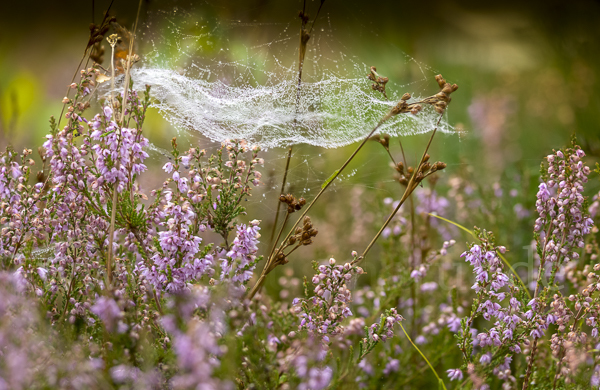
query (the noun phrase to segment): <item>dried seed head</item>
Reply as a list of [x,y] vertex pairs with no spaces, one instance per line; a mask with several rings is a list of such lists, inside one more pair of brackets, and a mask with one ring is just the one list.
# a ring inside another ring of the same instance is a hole
[[436,74],[435,78],[438,83],[439,87],[442,88],[445,86],[446,82],[444,78],[443,78],[441,74],[437,75]]
[[382,140],[381,138],[380,142],[384,147],[388,148],[389,146],[390,136],[388,134],[384,134]]
[[395,168],[399,173],[404,174],[404,166],[403,162],[399,162],[396,166]]
[[412,108],[410,112],[411,112],[412,115],[416,115],[421,111],[422,107],[420,105],[416,105],[416,106]]
[[312,244],[313,241],[309,238],[310,239],[307,239],[303,241],[302,240],[302,245],[306,245],[305,246]]
[[46,150],[43,146],[39,146],[41,147],[38,147],[38,153],[44,163],[45,159],[46,161]]
[[405,101],[409,101],[407,100],[411,99],[411,95],[410,93],[406,93],[402,96],[401,100]]

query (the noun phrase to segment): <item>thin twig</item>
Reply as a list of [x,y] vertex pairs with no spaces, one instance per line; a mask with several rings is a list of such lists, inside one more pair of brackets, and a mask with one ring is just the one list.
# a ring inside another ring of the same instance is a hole
[[[301,24],[299,48],[299,57],[298,78],[295,108],[295,115],[292,127],[294,132],[297,126],[297,118],[299,113],[300,97],[303,69],[306,51],[306,46],[310,37],[310,31],[307,35],[304,29],[305,25],[303,21]],[[277,228],[281,207],[281,202],[278,201],[275,217],[271,234],[269,246],[272,246],[271,255],[277,245],[278,239],[274,241],[275,232]],[[289,167],[293,149],[293,145],[289,145],[284,173],[282,181],[280,194],[284,194],[287,177],[289,171]],[[319,13],[324,2],[323,0],[320,6],[316,16],[312,23],[311,32],[315,22],[318,17]],[[286,222],[284,221],[279,231],[279,236],[280,236],[285,227]],[[306,1],[304,1],[303,10],[303,14],[305,13],[306,5]]]
[[[304,209],[304,211],[292,227],[282,242],[284,243],[288,241],[295,229],[303,219],[314,204],[327,189],[354,158],[374,133],[378,130],[380,126],[392,116],[391,110],[390,113],[386,114],[380,121],[363,140],[361,143],[344,163],[330,178],[322,187],[318,194],[315,197]],[[280,246],[267,261],[264,267],[260,277],[248,295],[248,299],[252,299],[261,287],[274,262],[274,261],[281,252],[283,245]]]
[[[421,168],[425,161],[425,157],[428,151],[432,141],[437,131],[437,126],[433,131],[428,143],[425,149],[422,157],[414,173],[411,177],[408,183],[404,193],[400,201],[393,212],[390,215],[384,224],[379,231],[371,241],[365,250],[362,255],[353,260],[352,265],[364,259],[367,254],[381,235],[383,231],[391,221],[405,201],[419,184],[415,179],[419,173]],[[440,117],[437,124],[438,126],[441,119],[440,115]]]
[[[271,235],[270,242],[269,246],[272,246],[271,254],[277,243],[276,239],[274,242],[275,232],[277,229],[281,206],[281,202],[277,199],[278,203],[272,230]],[[292,154],[292,146],[289,146],[288,150],[288,154],[286,159],[286,163],[280,193],[282,195],[284,194],[286,181],[290,162]],[[278,235],[280,235],[284,228],[285,224],[283,223]],[[296,119],[294,119],[294,124],[296,123]]]
[[439,376],[427,358],[422,352],[416,345],[410,337],[403,326],[401,322],[398,322],[402,330],[409,341],[416,350],[423,358],[426,362],[435,376],[438,380],[438,383],[442,385],[443,389],[446,390],[446,387],[443,381]]
[[[120,127],[119,125],[116,131],[118,139],[117,150],[120,149],[121,140],[120,131],[123,124],[126,109],[128,88],[129,86],[131,62],[132,59],[133,45],[137,28],[142,1],[140,0],[139,2],[135,24],[129,44],[129,53],[127,57],[127,61],[125,73],[124,89],[121,110]],[[109,287],[112,282],[112,271],[111,267],[115,226],[116,218],[116,212],[118,197],[118,178],[116,178],[114,184],[112,201],[111,218],[109,232],[109,243],[106,267],[107,265],[108,283]],[[112,45],[111,67],[112,81],[114,87],[114,46]],[[117,172],[120,168],[120,159],[117,159],[116,166]],[[112,97],[112,90],[115,88],[111,88],[111,99]],[[111,103],[114,109],[114,101]]]
[[[90,47],[89,42],[85,49],[81,59],[72,78],[71,83],[73,83],[76,77],[80,70],[82,64],[88,54],[88,50]],[[60,128],[60,123],[64,113],[67,103],[64,103],[59,118],[57,125],[57,129]],[[102,22],[103,23],[105,22],[107,17],[108,17],[108,13],[112,6],[115,0],[112,0],[104,14],[104,18]],[[67,98],[71,89],[69,85],[66,94]],[[92,8],[94,8],[94,4],[92,4]],[[92,22],[93,20],[93,14],[92,16]],[[87,67],[87,62],[86,65]]]

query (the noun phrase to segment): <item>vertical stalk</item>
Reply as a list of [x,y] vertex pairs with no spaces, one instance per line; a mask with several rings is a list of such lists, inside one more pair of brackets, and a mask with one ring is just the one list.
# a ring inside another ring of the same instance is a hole
[[[130,79],[130,72],[133,48],[142,1],[140,0],[139,2],[135,24],[129,44],[129,53],[127,57],[127,62],[125,72],[123,99],[121,110],[121,114],[116,133],[119,139],[117,147],[117,152],[120,148],[121,139],[120,134],[120,130],[123,125],[125,115],[127,100],[127,96]],[[112,201],[111,218],[109,232],[109,245],[106,264],[107,268],[108,285],[110,286],[112,282],[112,261],[114,236],[116,216],[116,212],[118,197],[118,177],[115,181],[114,185]],[[114,110],[114,99],[113,95],[115,74],[114,69],[114,44],[111,44],[112,48],[111,59],[111,73],[112,77],[111,84],[111,102]],[[117,160],[116,166],[118,171],[120,168],[120,160]]]
[[[110,227],[109,230],[109,242],[107,254],[106,266],[108,286],[112,285],[112,263],[114,232],[116,216],[117,191],[118,183],[118,179],[115,179],[115,182],[113,190]],[[111,49],[111,86],[110,101],[111,109],[114,110],[115,106],[114,90],[115,86],[115,75],[114,52],[117,38],[114,36],[112,41],[110,41]],[[119,127],[116,131],[117,136],[120,134]],[[120,136],[119,138],[119,145],[120,143]],[[118,144],[117,149],[120,148]]]
[[[303,66],[305,58],[307,42],[310,40],[310,34],[304,28],[306,24],[303,20],[301,25],[299,47],[299,54],[298,77],[295,107],[295,115],[292,127],[293,131],[295,131],[297,126],[297,117],[299,113],[300,95],[302,80]],[[274,241],[275,232],[277,228],[281,207],[281,203],[278,199],[276,212],[270,239],[270,246],[272,245],[271,254],[277,244],[277,240]],[[289,145],[284,173],[281,186],[280,194],[284,194],[285,188],[291,157],[292,157],[293,145]],[[281,227],[279,234],[280,235],[285,226],[286,222],[284,221]],[[305,0],[302,13],[302,17],[304,17],[306,2]],[[315,18],[310,31],[314,26]],[[321,7],[319,7],[320,12]],[[321,4],[322,7],[323,2]]]
[[[546,243],[549,237],[550,231],[553,225],[550,222],[548,229],[544,238],[544,246],[542,251],[542,255],[540,259],[540,266],[537,279],[536,287],[533,298],[537,299],[542,282],[541,281],[545,264]],[[533,364],[537,350],[537,346],[538,338],[534,338],[530,356],[524,380],[522,389],[525,390],[528,388],[529,383],[529,379],[533,368]],[[564,243],[566,236],[566,231],[561,238],[560,247],[562,247]],[[561,259],[557,259],[556,263],[557,267]]]

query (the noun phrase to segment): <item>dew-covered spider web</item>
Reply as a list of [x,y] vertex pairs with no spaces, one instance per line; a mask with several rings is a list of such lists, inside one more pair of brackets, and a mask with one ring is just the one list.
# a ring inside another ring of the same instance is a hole
[[[413,100],[436,93],[438,89],[432,69],[397,50],[395,54],[399,60],[394,66],[411,70],[411,80],[391,80],[387,86],[387,101],[381,93],[371,89],[372,82],[365,77],[369,72],[368,58],[359,58],[346,47],[353,43],[338,36],[327,12],[321,14],[308,42],[301,83],[298,88],[299,19],[290,17],[288,22],[271,24],[241,20],[227,21],[199,17],[197,13],[176,8],[156,12],[148,23],[143,37],[146,53],[142,53],[142,64],[133,70],[134,88],[139,90],[149,84],[152,88],[153,105],[176,129],[192,133],[197,131],[212,141],[222,141],[229,138],[245,139],[266,149],[301,144],[307,144],[327,148],[337,148],[363,139],[405,92],[413,93]],[[395,136],[431,132],[439,118],[433,110],[426,109],[417,116],[406,114],[392,117],[378,131]],[[442,119],[437,131],[453,132],[453,128]],[[391,73],[379,68],[384,76]]]
[[[142,60],[132,70],[134,89],[143,90],[145,85],[151,85],[152,105],[178,132],[197,146],[208,149],[226,139],[241,138],[267,149],[260,187],[256,189],[250,201],[258,219],[274,215],[287,160],[287,146],[294,145],[284,191],[312,199],[343,160],[331,165],[339,152],[325,149],[339,148],[362,140],[407,91],[416,100],[440,91],[434,77],[439,73],[391,44],[379,41],[373,27],[351,21],[354,31],[343,30],[325,7],[316,22],[307,46],[300,91],[298,95],[298,61],[300,21],[294,13],[273,19],[249,18],[229,19],[213,14],[219,7],[219,2],[205,3],[195,9],[176,7],[172,3],[158,10],[152,10],[139,35],[138,50]],[[376,155],[362,154],[333,183],[330,192],[346,192],[357,188],[382,190],[381,184],[389,180],[389,188],[396,188],[391,174],[380,174],[388,163]],[[403,114],[391,118],[377,131],[394,137],[426,133],[433,130],[439,117],[433,110],[424,109],[418,116]],[[386,89],[388,99],[372,88],[367,75],[372,64],[382,76],[391,77]],[[163,165],[171,153],[154,145],[166,142],[151,139],[150,156],[154,163]],[[362,35],[374,36],[374,47],[357,49],[356,39]],[[442,118],[437,132],[453,133],[454,129]],[[409,159],[416,160],[420,152],[406,151]],[[384,196],[396,196],[387,191]]]

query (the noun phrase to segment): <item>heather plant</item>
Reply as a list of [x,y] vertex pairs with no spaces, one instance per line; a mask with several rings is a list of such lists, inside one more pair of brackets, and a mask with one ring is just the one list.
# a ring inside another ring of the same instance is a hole
[[[137,91],[130,71],[139,58],[130,50],[115,64],[118,37],[110,34],[111,64],[108,72],[97,63],[80,71],[68,90],[60,120],[50,119],[50,131],[38,152],[42,166],[34,176],[33,150],[18,152],[10,148],[0,155],[0,388],[263,389],[430,388],[509,389],[587,388],[600,386],[598,346],[600,272],[598,234],[600,193],[588,199],[584,192],[592,173],[577,143],[548,155],[542,166],[537,195],[531,197],[524,179],[518,189],[510,179],[482,185],[472,171],[444,177],[445,162],[431,162],[430,148],[457,86],[436,75],[437,93],[418,100],[408,93],[385,111],[342,165],[331,173],[314,197],[299,197],[285,184],[293,147],[288,147],[283,182],[277,193],[275,214],[253,219],[251,196],[261,189],[265,153],[249,139],[223,139],[211,148],[185,147],[174,137],[160,169],[152,171],[144,122],[153,101],[151,86]],[[379,143],[390,160],[389,172],[395,196],[377,196],[351,208],[367,241],[362,249],[347,229],[337,238],[345,253],[322,257],[308,251],[330,228],[314,206],[370,140]],[[401,141],[378,131],[395,116],[419,117],[427,114],[433,119],[430,138],[416,161],[409,161]],[[313,29],[305,10],[300,14],[301,26],[296,101],[300,99],[304,58]],[[97,45],[107,33],[112,19],[107,16],[100,26],[93,26],[84,57],[100,62]],[[374,96],[389,98],[389,80],[372,67],[367,76]],[[516,247],[525,242],[532,248],[533,279],[519,268]],[[145,174],[160,177],[158,187],[150,189]],[[313,273],[303,273],[300,265],[312,262]],[[518,225],[527,227],[514,236],[506,233]]]

